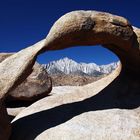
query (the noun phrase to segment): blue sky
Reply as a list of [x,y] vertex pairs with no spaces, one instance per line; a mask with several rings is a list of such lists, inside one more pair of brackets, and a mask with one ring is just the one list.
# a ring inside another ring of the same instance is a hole
[[[71,11],[76,10],[94,10],[108,12],[118,15],[126,17],[134,26],[140,27],[140,14],[139,9],[140,1],[136,0],[130,1],[132,0],[68,0],[70,1],[62,0],[6,0],[1,0],[0,3],[0,52],[16,52],[28,46],[33,44],[46,37],[48,33],[50,28],[57,19],[64,14]],[[50,61],[59,59],[66,56],[75,60],[79,62],[94,62],[98,64],[105,64],[119,60],[114,54],[111,53],[106,49],[99,46],[90,47],[82,47],[72,48],[60,51],[48,52],[39,56],[38,61],[41,63],[46,63]]]

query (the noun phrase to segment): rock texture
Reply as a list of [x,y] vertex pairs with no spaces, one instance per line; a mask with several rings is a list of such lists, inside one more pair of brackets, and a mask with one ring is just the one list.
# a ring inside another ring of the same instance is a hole
[[[10,123],[8,119],[6,118],[8,117],[5,106],[3,104],[5,98],[11,90],[25,80],[28,75],[32,72],[32,68],[34,64],[37,53],[39,51],[43,44],[41,41],[40,43],[36,44],[33,48],[33,46],[19,52],[9,57],[0,63],[0,114],[1,112],[0,121],[0,139],[4,140],[8,140],[11,132],[10,129]],[[37,47],[35,46],[37,45]]]
[[[51,79],[48,75],[46,70],[39,64],[38,65],[37,61],[33,67],[33,70],[31,74],[27,77],[22,84],[18,85],[15,89],[11,91],[7,97],[8,101],[13,100],[30,101],[34,101],[46,96],[49,94],[52,88]],[[3,54],[0,54],[0,62],[1,62],[12,54],[5,53],[1,53]]]
[[37,63],[36,63],[33,68],[33,70],[29,77],[26,79],[25,79],[23,83],[16,87],[17,88],[10,92],[9,93],[9,99],[12,100],[19,100],[34,101],[44,97],[48,95],[50,92],[52,88],[51,79],[48,75],[46,70],[40,65]]
[[106,76],[107,75],[102,75],[97,77],[91,76],[93,77],[88,76],[74,75],[68,74],[70,75],[62,74],[52,74],[54,75],[50,75],[52,79],[52,83],[53,87],[58,86],[82,86],[96,81]]
[[77,116],[75,116],[65,123],[50,129],[43,132],[34,139],[37,140],[42,140],[46,139],[53,140],[58,140],[56,139],[63,140],[65,139],[70,140],[82,140],[80,139],[89,140],[93,139],[98,140],[119,140],[117,139],[126,140],[139,140],[140,138],[139,131],[140,125],[138,114],[135,113],[135,111],[129,110],[111,109],[113,110],[94,111],[96,112],[90,111],[86,113],[83,113]]
[[15,53],[0,53],[0,63],[4,60],[10,56],[14,54]]
[[[133,29],[131,25],[125,18],[117,16],[107,13],[92,11],[75,11],[67,14],[61,17],[53,26],[48,34],[47,38],[34,45],[23,50],[9,57],[3,61],[0,65],[0,108],[1,114],[3,114],[4,106],[2,106],[3,101],[10,91],[26,79],[31,72],[36,59],[37,55],[45,51],[54,50],[58,50],[66,48],[73,46],[86,45],[92,45],[101,44],[115,53],[120,58],[122,65],[122,70],[118,78],[110,85],[106,89],[106,94],[107,91],[111,94],[115,96],[120,99],[120,103],[117,107],[129,108],[133,109],[139,106],[139,102],[137,97],[139,97],[140,93],[140,82],[139,78],[140,72],[139,74],[140,68],[140,55],[139,44],[140,40],[139,33],[139,29]],[[10,133],[10,131],[6,132],[3,129],[7,126],[5,122],[5,125],[0,125],[0,133],[3,140],[7,140]],[[4,124],[3,122],[7,121],[7,119],[0,116],[0,124]],[[113,107],[116,107],[116,103],[115,100],[110,100],[114,102],[110,102],[114,105]],[[100,105],[94,104],[94,106],[100,107]],[[100,98],[101,101],[105,98]],[[108,103],[106,107],[110,106]],[[5,135],[8,137],[4,137]],[[115,105],[113,103],[115,102]]]
[[8,115],[13,119],[15,117],[24,109],[27,107],[17,107],[15,108],[7,108]]
[[[66,140],[64,139],[71,140],[77,140],[84,139],[89,140],[93,139],[100,140],[118,140],[118,138],[122,140],[130,139],[131,140],[140,140],[140,107],[132,110],[124,109],[122,105],[129,98],[124,99],[121,101],[111,94],[111,89],[109,93],[108,90],[103,88],[112,82],[116,77],[119,73],[119,69],[108,76],[98,81],[88,85],[81,87],[58,87],[52,91],[52,96],[42,99],[38,101],[32,105],[21,112],[19,114],[12,123],[13,127],[13,134],[11,140],[24,140],[24,139],[28,140],[32,139],[39,140],[49,139],[50,140]],[[26,129],[28,131],[23,131]]]

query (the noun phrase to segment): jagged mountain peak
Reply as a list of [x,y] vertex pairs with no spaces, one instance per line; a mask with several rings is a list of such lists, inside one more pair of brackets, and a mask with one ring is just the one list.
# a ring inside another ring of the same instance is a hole
[[57,73],[55,74],[61,73],[62,75],[62,73],[66,74],[83,75],[96,76],[104,74],[108,74],[112,72],[118,65],[118,62],[114,62],[106,65],[98,65],[95,63],[85,63],[81,62],[79,63],[75,61],[74,60],[67,57],[65,57],[56,61],[53,61],[48,64],[44,65],[44,66],[47,70],[49,74],[53,74]]
[[78,63],[72,59],[68,58],[69,57],[65,57],[56,61],[54,61],[52,62],[59,63],[67,63],[65,64],[72,63]]

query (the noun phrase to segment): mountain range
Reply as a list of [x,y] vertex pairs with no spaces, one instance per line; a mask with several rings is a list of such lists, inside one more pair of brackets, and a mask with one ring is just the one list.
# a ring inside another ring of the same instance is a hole
[[111,73],[117,66],[118,66],[119,62],[115,62],[105,65],[98,65],[94,63],[85,63],[81,62],[79,63],[73,60],[68,58],[69,57],[65,57],[65,58],[60,59],[56,61],[53,61],[47,64],[43,64],[43,67],[47,69],[47,70],[50,75],[57,74],[73,75],[88,76],[98,76]]

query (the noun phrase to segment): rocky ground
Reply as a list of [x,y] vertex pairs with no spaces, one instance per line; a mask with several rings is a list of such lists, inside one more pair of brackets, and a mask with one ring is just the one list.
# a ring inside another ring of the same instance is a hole
[[49,76],[52,78],[52,83],[53,87],[58,86],[69,86],[67,85],[72,86],[82,86],[96,81],[106,76],[107,75],[96,76],[98,77],[92,76],[86,76],[76,75],[68,74],[70,75],[62,74],[54,74]]
[[110,84],[119,73],[117,69],[111,74],[93,83],[83,86],[68,86],[54,87],[49,97],[44,98],[40,100],[28,107],[22,110],[16,117],[12,122],[13,130],[11,140],[45,140],[45,139],[52,140],[82,140],[80,139],[89,140],[119,140],[117,139],[124,140],[140,140],[140,116],[139,112],[140,108],[132,109],[134,110],[124,108],[120,106],[117,102],[122,102],[114,96],[112,87],[110,87],[112,92],[106,91],[105,87]]

